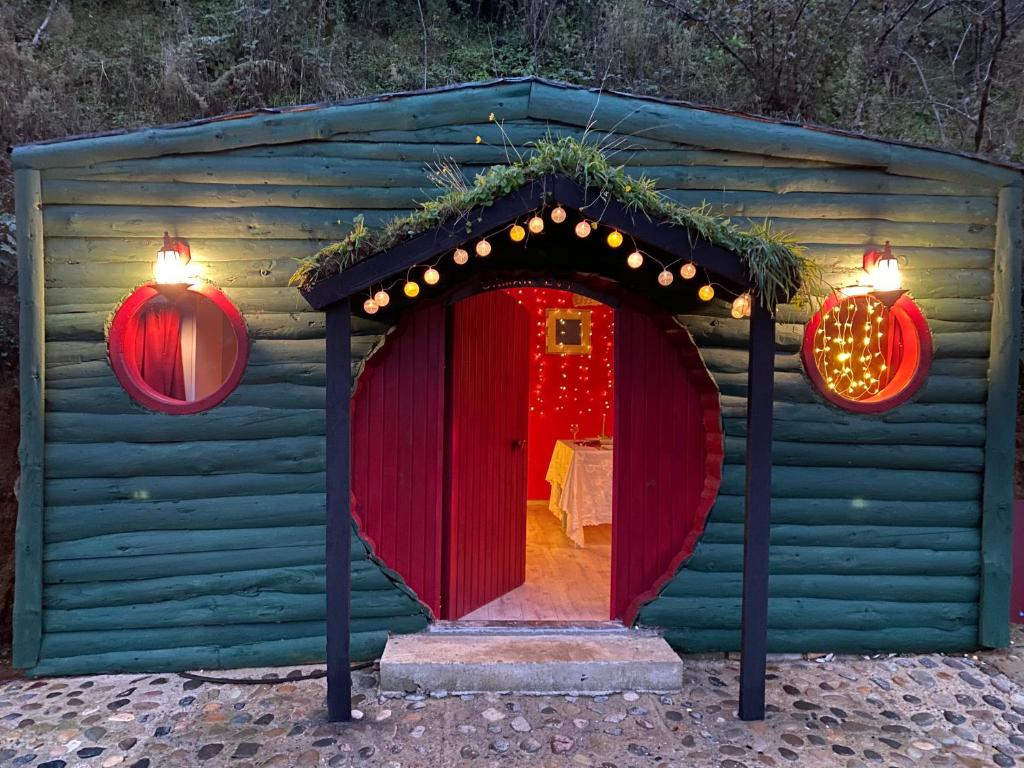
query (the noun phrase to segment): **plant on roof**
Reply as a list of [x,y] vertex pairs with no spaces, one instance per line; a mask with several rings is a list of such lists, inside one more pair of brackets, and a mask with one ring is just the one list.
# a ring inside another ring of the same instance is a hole
[[596,193],[600,199],[618,201],[632,212],[677,226],[741,257],[751,277],[753,290],[767,307],[779,296],[813,297],[820,282],[818,267],[806,256],[805,249],[784,233],[775,230],[767,220],[746,229],[711,211],[708,205],[686,208],[657,190],[655,180],[645,175],[629,176],[623,166],[611,163],[611,148],[586,139],[567,136],[537,140],[526,157],[515,152],[509,163],[491,166],[468,184],[455,166],[445,163],[431,171],[431,179],[443,191],[435,198],[421,204],[415,212],[395,218],[379,230],[367,228],[361,216],[356,218],[353,229],[340,242],[327,246],[312,257],[302,261],[291,282],[305,289],[353,264],[441,225],[456,226],[463,223],[468,233],[472,231],[473,214],[532,181],[547,175],[563,175]]

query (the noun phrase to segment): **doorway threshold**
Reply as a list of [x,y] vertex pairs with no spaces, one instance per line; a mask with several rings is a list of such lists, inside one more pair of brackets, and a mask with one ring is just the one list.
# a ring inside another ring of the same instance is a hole
[[430,634],[465,635],[477,635],[492,634],[496,635],[563,634],[596,634],[639,635],[658,634],[648,630],[626,627],[621,621],[566,620],[511,621],[491,620],[452,621],[442,620],[431,623],[425,631]]

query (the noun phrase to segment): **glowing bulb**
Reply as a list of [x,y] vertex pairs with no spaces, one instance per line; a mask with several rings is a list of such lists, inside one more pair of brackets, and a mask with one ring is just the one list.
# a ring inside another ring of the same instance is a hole
[[637,269],[643,264],[643,255],[638,251],[633,251],[627,258],[627,265],[633,269]]
[[739,307],[734,303],[730,311],[731,316],[735,319],[742,319],[744,316],[744,312],[742,308],[743,307]]
[[406,296],[410,298],[414,298],[419,295],[420,289],[418,283],[410,280],[405,283],[403,287],[403,291]]
[[710,284],[706,284],[699,289],[698,294],[699,298],[704,301],[709,301],[714,298],[715,293],[714,288]]
[[194,271],[188,267],[191,260],[190,250],[188,244],[181,240],[172,238],[165,231],[162,246],[158,251],[154,267],[154,279],[157,284],[184,284],[194,282]]
[[478,256],[483,257],[487,257],[491,252],[492,248],[490,243],[485,239],[478,241],[475,247],[475,250]]
[[560,206],[556,206],[550,213],[550,217],[553,222],[559,224],[564,222],[567,215],[565,209]]
[[520,242],[525,239],[526,231],[521,225],[517,224],[510,229],[509,233],[510,239],[514,242]]
[[623,243],[623,235],[619,232],[614,230],[609,233],[606,239],[608,245],[612,248],[618,248]]
[[584,220],[576,224],[575,233],[579,238],[586,238],[591,234],[592,228],[590,224]]
[[696,266],[692,263],[685,263],[680,269],[680,274],[682,278],[687,280],[691,279],[695,276],[697,271]]
[[436,285],[440,279],[440,273],[433,267],[428,267],[425,271],[423,277],[425,283],[429,285]]
[[531,233],[537,234],[543,231],[544,227],[544,220],[539,216],[534,215],[528,222],[528,228]]
[[379,309],[379,305],[373,298],[369,298],[364,301],[363,308],[365,313],[371,315],[375,314]]
[[662,286],[666,286],[670,285],[673,281],[673,275],[670,271],[666,270],[662,270],[659,274],[657,278],[658,283]]
[[459,265],[463,265],[467,263],[469,259],[469,255],[467,251],[461,248],[457,248],[454,252],[453,257],[454,262]]

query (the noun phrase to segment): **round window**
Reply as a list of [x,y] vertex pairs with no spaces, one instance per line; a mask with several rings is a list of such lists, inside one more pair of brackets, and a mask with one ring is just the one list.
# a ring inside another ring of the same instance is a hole
[[931,336],[925,319],[912,299],[904,295],[891,302],[884,301],[889,295],[860,294],[832,294],[806,326],[802,352],[803,365],[813,384],[828,401],[847,410],[864,413],[878,413],[892,408],[906,401],[920,388],[927,376],[932,354]]
[[112,367],[120,383],[132,398],[148,408],[170,414],[197,413],[219,404],[236,388],[244,372],[248,357],[248,338],[241,315],[228,298],[219,290],[209,285],[149,285],[136,289],[117,309],[109,332],[109,354]]

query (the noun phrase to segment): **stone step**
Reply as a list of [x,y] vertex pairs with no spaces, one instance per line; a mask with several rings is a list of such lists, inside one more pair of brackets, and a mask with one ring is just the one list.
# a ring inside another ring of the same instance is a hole
[[626,691],[675,692],[682,688],[683,666],[679,657],[659,635],[634,631],[607,633],[596,632],[552,633],[535,631],[530,633],[426,633],[393,636],[389,639],[380,662],[381,692],[387,694],[442,691],[453,693],[508,692],[531,694],[577,694],[596,695]]

